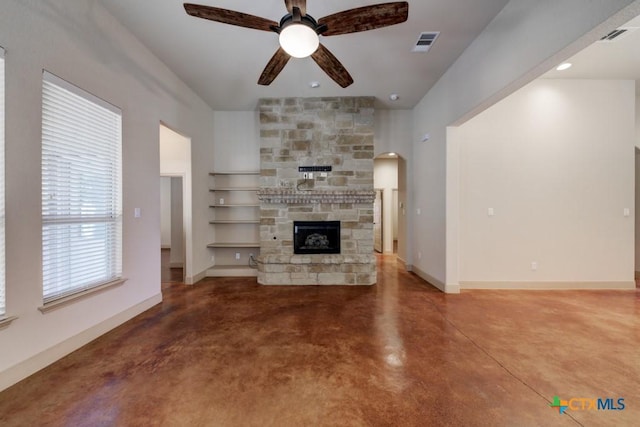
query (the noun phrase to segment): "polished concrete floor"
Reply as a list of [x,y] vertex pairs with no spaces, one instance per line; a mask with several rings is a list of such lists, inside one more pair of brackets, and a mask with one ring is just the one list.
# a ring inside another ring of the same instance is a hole
[[[379,256],[379,283],[371,287],[260,287],[252,279],[207,279],[191,287],[178,283],[163,283],[164,302],[24,381],[0,394],[0,426],[526,426],[640,426],[640,301],[638,291],[576,291],[546,292],[472,291],[447,296],[398,268],[394,256]],[[607,398],[624,398],[625,410],[580,410],[577,398]],[[550,406],[555,395],[564,400],[575,399],[565,415]]]

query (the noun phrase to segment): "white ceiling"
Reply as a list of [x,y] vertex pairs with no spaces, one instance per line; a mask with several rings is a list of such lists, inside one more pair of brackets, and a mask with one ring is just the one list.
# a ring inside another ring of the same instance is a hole
[[636,80],[636,93],[640,94],[640,15],[619,28],[639,28],[610,42],[599,41],[593,44],[566,61],[571,63],[572,67],[564,71],[551,70],[542,77],[547,78],[574,79],[615,79]]
[[[376,96],[378,108],[412,109],[455,60],[506,4],[508,0],[409,0],[409,21],[391,27],[360,33],[321,38],[321,42],[343,63],[356,82],[343,90],[323,73],[311,58],[292,59],[269,87],[260,86],[256,83],[263,69],[278,47],[277,34],[218,23],[188,16],[184,10],[182,1],[174,0],[137,1],[127,0],[98,0],[109,10],[153,52],[215,110],[254,110],[260,97]],[[234,10],[278,21],[286,14],[284,0],[189,0],[196,3]],[[307,0],[307,13],[317,19],[347,9],[386,2],[391,0]],[[411,50],[422,31],[441,31],[439,38],[427,54],[412,53]],[[320,89],[310,89],[310,81],[320,81]],[[388,100],[391,93],[397,93],[400,98],[395,103]]]

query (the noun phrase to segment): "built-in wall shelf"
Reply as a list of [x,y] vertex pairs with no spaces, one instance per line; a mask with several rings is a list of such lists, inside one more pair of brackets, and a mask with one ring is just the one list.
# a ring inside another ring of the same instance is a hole
[[230,191],[258,191],[260,187],[217,187],[216,188],[212,188],[208,191],[214,192],[221,191],[229,192]]
[[210,250],[212,265],[207,271],[207,276],[219,277],[257,276],[257,271],[254,260],[258,257],[260,249],[259,236],[260,216],[259,212],[260,202],[258,198],[260,171],[250,171],[234,172],[224,171],[222,172],[210,172],[208,189],[209,193],[209,205],[211,212],[209,222],[214,241],[206,246]]
[[215,204],[208,206],[211,208],[225,208],[244,207],[257,207],[261,206],[259,204],[251,203],[237,203],[231,204]]
[[224,175],[228,176],[231,175],[235,176],[246,175],[260,175],[260,171],[247,171],[245,172],[210,172],[209,175],[213,176],[220,175],[224,176]]
[[209,269],[208,269],[206,273],[208,277],[257,277],[257,270],[252,268],[248,266],[228,265],[217,265]]
[[257,220],[213,220],[208,223],[212,224],[260,224],[260,220],[255,219]]
[[209,248],[260,248],[260,242],[247,242],[243,243],[233,242],[235,243],[229,242],[214,242],[216,243],[211,243],[206,246]]

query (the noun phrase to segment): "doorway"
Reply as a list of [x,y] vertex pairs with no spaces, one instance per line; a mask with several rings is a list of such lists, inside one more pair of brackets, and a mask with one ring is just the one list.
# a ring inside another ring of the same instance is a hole
[[402,196],[399,190],[399,182],[405,182],[399,179],[399,169],[400,157],[394,153],[385,153],[374,158],[374,186],[376,193],[374,203],[374,247],[375,251],[385,254],[398,254],[400,246],[404,243],[400,232],[400,223],[402,220],[399,216],[400,199]]
[[[161,211],[161,275],[165,278],[182,281],[187,284],[193,284],[192,269],[192,224],[191,199],[192,195],[191,182],[191,140],[160,123],[160,182],[161,196],[160,205]],[[169,268],[168,272],[162,267]]]

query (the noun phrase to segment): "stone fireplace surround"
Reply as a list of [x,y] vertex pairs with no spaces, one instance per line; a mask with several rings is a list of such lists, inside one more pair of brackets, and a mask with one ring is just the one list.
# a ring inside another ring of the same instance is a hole
[[[266,285],[370,285],[376,283],[376,265],[373,253],[373,202],[375,194],[373,188],[373,124],[374,113],[372,97],[343,97],[339,98],[304,98],[264,99],[260,101],[261,167],[260,188],[258,195],[260,202],[260,255],[258,259],[258,283]],[[341,254],[297,255],[293,253],[293,221],[341,221]],[[316,171],[312,180],[304,180],[298,166],[332,166],[332,171],[323,175]]]

